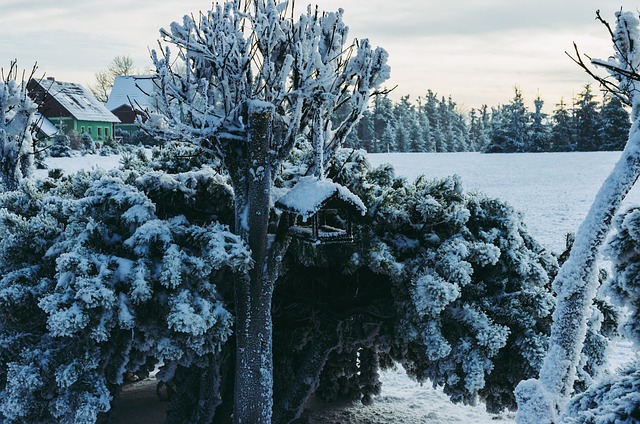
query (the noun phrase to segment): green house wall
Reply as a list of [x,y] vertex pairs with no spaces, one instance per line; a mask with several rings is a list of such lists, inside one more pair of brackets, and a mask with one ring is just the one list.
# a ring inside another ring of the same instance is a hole
[[57,117],[48,119],[56,126],[63,124],[65,133],[69,133],[73,130],[80,134],[86,133],[90,134],[93,140],[99,141],[103,141],[107,139],[113,138],[113,130],[114,128],[113,123],[108,122],[90,121],[83,121],[70,117]]

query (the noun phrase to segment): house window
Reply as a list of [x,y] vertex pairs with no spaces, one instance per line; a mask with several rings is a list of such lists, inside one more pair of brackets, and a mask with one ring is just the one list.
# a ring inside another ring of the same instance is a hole
[[88,134],[91,135],[92,133],[92,127],[88,127],[87,130],[88,128]]
[[85,127],[83,126],[81,126],[81,134],[85,132]]
[[108,127],[105,127],[104,131],[105,137],[105,138],[109,138],[109,131]]
[[102,136],[102,129],[103,128],[99,127],[97,129],[97,137],[100,139]]

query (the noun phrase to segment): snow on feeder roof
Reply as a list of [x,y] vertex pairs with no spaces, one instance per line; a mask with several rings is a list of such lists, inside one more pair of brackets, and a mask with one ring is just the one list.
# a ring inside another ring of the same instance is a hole
[[316,244],[339,243],[351,243],[354,239],[352,215],[365,215],[367,209],[361,199],[346,188],[330,180],[316,177],[302,177],[291,190],[276,202],[276,207],[283,210],[285,216],[289,221],[289,233],[296,237]]
[[365,214],[367,210],[361,199],[344,186],[336,183],[329,179],[323,179],[313,176],[302,177],[294,187],[276,202],[276,207],[285,211],[298,215],[305,221],[309,218],[328,206],[335,200],[343,202],[342,207],[351,207],[361,215]]

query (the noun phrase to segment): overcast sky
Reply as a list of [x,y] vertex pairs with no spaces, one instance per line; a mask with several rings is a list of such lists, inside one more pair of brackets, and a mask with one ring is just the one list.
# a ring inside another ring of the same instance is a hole
[[[387,86],[398,86],[392,94],[393,99],[408,94],[413,100],[430,89],[441,95],[450,95],[458,104],[467,109],[484,104],[495,105],[508,102],[513,96],[514,85],[520,87],[529,106],[538,94],[546,101],[545,109],[551,110],[561,97],[569,101],[589,79],[564,53],[576,41],[583,51],[594,57],[607,57],[612,51],[605,27],[595,21],[595,10],[600,9],[603,16],[614,22],[614,11],[621,9],[636,11],[636,1],[628,0],[319,0],[314,3],[324,10],[345,9],[345,19],[352,37],[369,38],[373,44],[383,47],[389,52],[392,76]],[[17,58],[21,68],[30,68],[37,60],[39,77],[43,73],[63,81],[78,82],[88,86],[94,84],[96,72],[107,67],[116,55],[127,55],[133,58],[137,67],[142,69],[150,65],[149,48],[156,48],[160,29],[188,14],[210,9],[211,2],[202,0],[64,0],[0,0],[0,66],[7,67],[11,59]],[[296,0],[296,8],[302,7],[304,1]]]

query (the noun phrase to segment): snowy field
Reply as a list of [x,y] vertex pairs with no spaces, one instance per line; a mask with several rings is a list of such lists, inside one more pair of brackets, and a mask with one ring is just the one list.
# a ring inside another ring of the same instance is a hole
[[[462,177],[463,187],[505,200],[524,214],[524,218],[533,236],[556,253],[564,248],[564,234],[576,231],[587,211],[598,189],[620,156],[620,152],[588,153],[500,154],[485,155],[476,153],[428,154],[375,154],[370,156],[371,165],[390,163],[396,168],[396,173],[411,180],[422,174],[432,179],[457,173]],[[350,405],[325,405],[313,399],[303,421],[310,423],[373,424],[401,423],[405,424],[500,423],[511,423],[515,420],[510,412],[497,417],[486,413],[483,406],[470,407],[451,404],[442,392],[413,382],[400,370],[382,373],[382,393],[372,406]],[[116,423],[124,424],[133,423],[160,424],[167,404],[157,401],[154,381],[144,381],[127,387],[117,410]],[[94,167],[109,168],[117,166],[119,158],[90,155],[76,158],[52,158],[48,160],[50,168],[62,168],[70,172]],[[610,368],[615,368],[630,359],[633,354],[629,343],[619,340],[610,353]],[[635,187],[624,205],[640,204],[640,189]]]
[[[620,157],[621,152],[573,152],[569,153],[503,154],[459,153],[412,153],[370,154],[370,162],[374,167],[386,162],[392,164],[396,170],[396,174],[412,180],[421,175],[431,178],[439,178],[454,174],[461,176],[463,187],[468,191],[478,191],[488,196],[502,199],[524,214],[524,221],[535,238],[554,252],[558,253],[564,250],[566,233],[575,232],[587,213],[597,191]],[[640,187],[636,186],[629,194],[623,206],[640,205]]]

